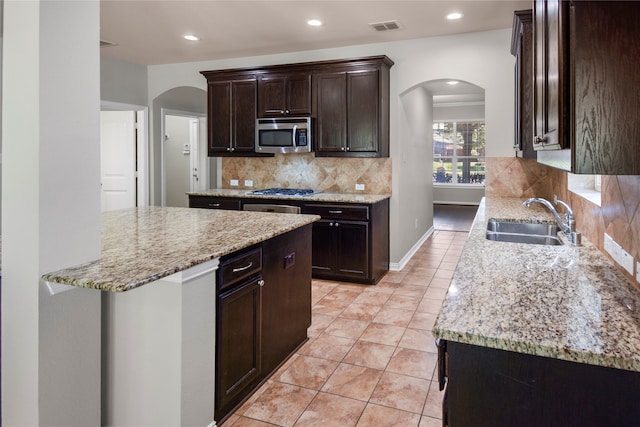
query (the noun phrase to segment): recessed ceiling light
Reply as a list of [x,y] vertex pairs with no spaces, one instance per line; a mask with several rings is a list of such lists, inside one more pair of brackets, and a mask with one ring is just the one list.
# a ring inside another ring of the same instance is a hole
[[449,81],[447,81],[447,84],[450,85],[456,85],[460,82],[459,81],[453,80]]
[[199,39],[200,38],[194,35],[184,35],[183,38],[190,41],[198,41]]
[[318,19],[309,19],[308,21],[307,19],[307,24],[311,26],[322,26],[322,21]]
[[462,18],[463,16],[463,14],[458,12],[454,12],[447,15],[446,18],[449,20],[457,20]]

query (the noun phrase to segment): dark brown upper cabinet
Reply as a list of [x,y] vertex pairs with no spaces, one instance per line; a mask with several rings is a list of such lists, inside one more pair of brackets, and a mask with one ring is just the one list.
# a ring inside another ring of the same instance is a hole
[[314,72],[314,95],[316,119],[315,151],[317,156],[354,157],[389,157],[389,69],[394,63],[385,56],[358,61],[335,63]]
[[269,74],[262,75],[258,80],[258,117],[303,116],[307,116],[311,115],[311,72],[296,72],[287,74],[277,74],[273,75]]
[[538,162],[582,174],[635,175],[640,174],[640,121],[637,116],[640,109],[640,38],[638,28],[640,20],[640,7],[638,2],[620,1],[578,1],[536,0],[534,10],[534,112],[535,120],[534,146],[538,152]]
[[220,79],[208,77],[208,153],[209,157],[220,156],[265,156],[262,154],[256,154],[254,150],[255,140],[255,130],[257,103],[257,81],[254,75],[239,75],[237,76],[227,76]]
[[368,57],[277,65],[265,67],[208,71],[201,71],[208,83],[209,156],[274,156],[270,154],[255,154],[255,122],[258,117],[298,116],[311,116],[314,120],[312,140],[316,156],[357,157],[389,157],[389,70],[393,63],[387,56]]
[[533,147],[533,24],[533,11],[529,9],[514,12],[511,47],[511,54],[516,57],[514,78],[515,84],[515,101],[514,110],[515,114],[514,145],[517,157],[528,158],[536,158],[536,153]]

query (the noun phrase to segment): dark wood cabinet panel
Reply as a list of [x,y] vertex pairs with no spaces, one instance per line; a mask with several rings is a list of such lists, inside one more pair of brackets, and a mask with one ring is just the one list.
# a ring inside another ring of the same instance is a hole
[[334,225],[337,243],[336,248],[336,271],[338,275],[351,277],[363,280],[367,279],[370,271],[369,266],[369,225],[367,222],[345,221],[336,221]]
[[263,335],[262,366],[265,374],[274,370],[307,339],[307,330],[311,323],[311,240],[312,226],[308,225],[264,242],[263,247],[264,264],[263,275],[264,282],[263,291],[263,321],[262,325]]
[[529,427],[552,426],[573,427],[596,426],[637,426],[640,418],[640,405],[637,404],[640,392],[640,373],[537,356],[448,341],[446,345],[446,357],[439,358],[439,363],[446,363],[446,399],[442,407],[447,415],[446,425],[450,427],[479,426],[516,426]]
[[335,256],[335,235],[333,231],[333,221],[325,220],[321,220],[313,223],[312,250],[312,265],[313,271],[316,276],[329,274],[334,274]]
[[317,105],[316,110],[316,115],[317,129],[315,139],[315,148],[316,154],[345,152],[347,143],[347,80],[345,71],[344,72],[329,73],[316,76]]
[[312,225],[309,224],[222,258],[216,276],[217,289],[216,338],[216,387],[215,420],[220,424],[240,405],[300,346],[307,340],[307,330],[311,323],[311,246]]
[[534,108],[533,103],[533,10],[522,10],[514,12],[514,19],[512,33],[511,53],[517,58],[514,69],[515,93],[515,102],[514,109],[515,115],[514,146],[517,157],[528,158],[537,158],[536,153],[533,147],[533,139],[534,131],[533,124],[534,120],[533,113]]
[[[635,1],[578,1],[536,0],[534,6],[534,82],[535,146],[538,151],[538,161],[576,173],[618,175],[634,175],[640,173],[640,150],[636,149],[640,133],[640,123],[637,119],[637,112],[640,108],[640,96],[636,89],[640,83],[640,42],[636,25],[640,20],[640,8]],[[546,150],[564,148],[559,152]]]
[[348,96],[347,94],[348,128],[348,139],[347,151],[354,153],[373,153],[377,151],[379,142],[378,127],[380,118],[379,109],[379,73],[376,69],[372,71],[348,73],[347,78]]
[[189,207],[192,208],[223,209],[230,210],[240,210],[241,204],[241,200],[237,198],[209,197],[211,196],[199,196],[189,195]]
[[261,374],[261,284],[261,278],[257,276],[241,285],[219,295],[217,304],[216,353],[216,419],[220,418],[238,404],[258,381]]
[[389,70],[393,63],[386,57],[378,57],[374,59],[339,63],[317,70],[314,74],[315,106],[317,125],[315,152],[317,156],[362,157],[387,157],[389,153]]
[[260,77],[258,83],[258,100],[259,104],[258,113],[259,117],[298,116],[306,116],[311,115],[311,72],[294,72],[287,74],[267,74]]
[[256,155],[254,151],[257,92],[257,84],[255,79],[208,82],[208,113],[209,139],[208,146],[209,156],[246,155]]
[[304,204],[303,213],[320,215],[322,219],[313,224],[313,236],[312,265],[314,277],[321,278],[375,284],[389,271],[389,199],[370,205],[338,204]]
[[232,120],[231,116],[232,112],[231,103],[231,82],[216,82],[208,84],[208,126],[209,130],[208,151],[209,156],[213,156],[228,153],[231,146],[231,124]]

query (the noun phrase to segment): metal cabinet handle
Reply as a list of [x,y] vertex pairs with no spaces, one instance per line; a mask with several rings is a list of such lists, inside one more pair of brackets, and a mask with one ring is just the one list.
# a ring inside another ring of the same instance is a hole
[[329,210],[329,213],[332,214],[341,214],[344,212],[341,210]]
[[208,206],[211,207],[219,207],[221,206],[220,203],[209,203]]
[[345,147],[341,147],[341,151],[345,151]]
[[535,142],[538,144],[542,144],[546,142],[548,138],[544,137],[535,136]]
[[329,224],[330,227],[333,227],[334,225],[333,221],[332,223],[331,221]]
[[264,280],[263,281],[262,279],[258,281],[259,286],[262,287],[263,287],[265,283]]
[[250,262],[247,266],[235,268],[231,271],[234,273],[235,273],[239,272],[244,271],[252,267],[253,266],[253,262]]
[[336,221],[335,226],[338,227],[339,225],[338,221],[337,223]]

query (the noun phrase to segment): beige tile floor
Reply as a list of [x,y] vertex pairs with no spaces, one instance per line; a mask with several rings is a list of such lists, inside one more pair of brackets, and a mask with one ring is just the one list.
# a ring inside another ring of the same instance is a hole
[[438,390],[436,369],[437,351],[431,331],[467,236],[467,232],[437,231],[423,244],[401,272],[389,272],[376,286],[370,286],[319,280],[314,280],[312,286],[313,319],[308,342],[279,369],[259,390],[224,423],[223,427],[295,426],[350,427],[435,427],[441,425],[441,394]]

